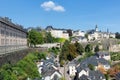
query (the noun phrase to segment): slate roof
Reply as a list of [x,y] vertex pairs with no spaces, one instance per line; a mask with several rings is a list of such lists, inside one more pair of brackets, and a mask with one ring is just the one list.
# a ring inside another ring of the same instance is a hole
[[110,55],[109,52],[97,52],[96,55],[99,56],[105,55],[106,56]]
[[116,74],[115,78],[116,80],[120,80],[120,72]]
[[89,75],[88,79],[93,80],[100,80],[105,79],[105,76],[99,71],[91,71],[90,69],[89,74]]
[[79,62],[78,60],[73,60],[69,63],[69,67],[71,65],[76,66],[80,63]]
[[80,69],[88,68],[88,65],[91,64],[95,66],[98,66],[99,62],[100,63],[104,65],[109,65],[109,62],[103,58],[97,58],[96,56],[92,56],[88,58],[82,61],[81,60],[80,66],[77,67],[77,70],[78,72],[82,70]]
[[88,80],[88,76],[87,76],[83,74],[78,80]]
[[51,30],[49,29],[56,30],[60,30],[65,31],[69,29],[61,29],[53,28],[52,26],[48,26],[47,25],[46,30]]
[[89,76],[83,74],[80,78],[77,79],[79,80],[101,80],[105,79],[105,76],[99,71],[93,71],[89,70]]
[[18,24],[15,24],[11,21],[12,20],[7,17],[2,18],[4,17],[0,17],[0,22],[4,23],[5,24],[10,26],[11,27],[21,31],[25,33],[27,33],[27,32],[24,28],[23,30],[23,26]]

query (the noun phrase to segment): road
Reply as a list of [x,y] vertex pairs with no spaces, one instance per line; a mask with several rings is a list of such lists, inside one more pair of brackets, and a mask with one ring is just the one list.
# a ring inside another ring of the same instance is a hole
[[68,70],[68,66],[66,64],[65,67],[60,67],[59,70],[62,74],[64,77],[65,75],[65,79],[68,80],[72,80],[67,72]]

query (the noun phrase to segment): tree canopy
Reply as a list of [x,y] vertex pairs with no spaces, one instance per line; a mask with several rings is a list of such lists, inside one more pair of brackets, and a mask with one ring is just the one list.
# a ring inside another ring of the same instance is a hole
[[100,45],[97,45],[94,50],[94,52],[99,52],[100,51],[99,46]]
[[42,44],[44,42],[43,37],[41,33],[35,30],[32,30],[28,32],[28,42],[30,45],[30,46],[34,45],[35,46],[38,44]]
[[76,52],[81,55],[82,55],[83,51],[84,53],[84,49],[83,46],[79,43],[77,42],[74,44],[76,48]]
[[91,44],[87,44],[85,48],[85,52],[91,52],[93,48]]

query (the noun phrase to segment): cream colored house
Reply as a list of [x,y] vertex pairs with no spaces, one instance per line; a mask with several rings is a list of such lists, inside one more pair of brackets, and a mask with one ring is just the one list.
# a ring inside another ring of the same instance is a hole
[[85,32],[84,31],[76,30],[77,31],[73,31],[73,37],[78,36],[84,37],[85,36]]
[[65,29],[58,29],[51,27],[53,26],[48,26],[46,29],[47,32],[50,32],[53,37],[58,38],[62,38],[69,39],[69,35]]

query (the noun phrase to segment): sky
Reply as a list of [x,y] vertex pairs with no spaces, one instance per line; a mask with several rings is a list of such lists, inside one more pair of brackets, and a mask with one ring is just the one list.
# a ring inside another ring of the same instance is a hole
[[120,32],[120,0],[0,0],[0,16],[3,17],[8,17],[13,20],[12,21],[12,22],[23,25],[26,28],[31,27],[35,27],[40,26],[43,28],[45,28],[50,25],[56,28],[62,28],[69,29],[78,30],[78,29],[83,31],[96,28],[95,27],[95,25],[98,25],[99,30],[104,31],[106,31],[108,28],[110,32]]

